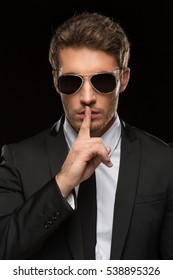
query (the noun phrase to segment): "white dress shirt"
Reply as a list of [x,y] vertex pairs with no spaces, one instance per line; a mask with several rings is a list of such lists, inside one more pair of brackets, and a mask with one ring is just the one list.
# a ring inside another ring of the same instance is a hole
[[[96,234],[97,238],[95,251],[97,260],[106,260],[110,259],[110,255],[112,234],[112,230],[114,209],[114,204],[118,178],[120,157],[121,131],[121,126],[120,121],[118,115],[117,115],[116,119],[112,125],[102,136],[103,141],[107,146],[111,147],[110,159],[114,165],[109,169],[105,164],[101,163],[95,170],[96,178],[97,207],[97,224],[96,226],[97,230]],[[64,132],[65,136],[69,149],[76,138],[77,134],[71,126],[67,119],[65,117],[64,128]],[[74,209],[74,204],[72,196],[70,195],[67,200]],[[75,189],[78,194],[78,185]]]

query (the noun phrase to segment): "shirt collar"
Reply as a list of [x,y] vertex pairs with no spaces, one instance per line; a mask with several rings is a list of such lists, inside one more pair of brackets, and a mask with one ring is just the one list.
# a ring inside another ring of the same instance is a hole
[[[110,156],[112,153],[116,148],[120,140],[121,134],[121,125],[120,120],[118,114],[113,124],[112,125],[101,137],[106,145],[110,147],[111,149],[111,151]],[[66,117],[65,118],[65,119],[63,127],[65,136],[69,149],[71,148],[72,144],[75,140],[77,136],[77,134],[76,132],[70,124]]]
[[110,128],[102,135],[103,142],[108,146],[111,148],[111,154],[110,152],[109,157],[112,153],[117,147],[119,143],[121,136],[121,125],[120,120],[118,114],[117,115],[117,116],[114,122]]

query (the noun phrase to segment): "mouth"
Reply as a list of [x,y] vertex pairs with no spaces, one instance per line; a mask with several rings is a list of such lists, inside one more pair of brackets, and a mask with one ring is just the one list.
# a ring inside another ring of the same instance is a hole
[[[92,110],[91,108],[91,120],[93,120],[97,118],[99,115],[100,117],[100,112],[95,110]],[[85,110],[83,110],[78,113],[77,114],[81,120],[83,120],[85,115]]]

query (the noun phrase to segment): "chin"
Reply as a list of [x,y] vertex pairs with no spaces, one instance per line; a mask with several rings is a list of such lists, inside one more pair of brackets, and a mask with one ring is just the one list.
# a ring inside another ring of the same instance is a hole
[[97,125],[93,126],[93,128],[91,125],[91,129],[90,133],[92,137],[99,137],[103,134],[105,130],[105,126],[103,124],[102,126],[100,125],[95,126]]

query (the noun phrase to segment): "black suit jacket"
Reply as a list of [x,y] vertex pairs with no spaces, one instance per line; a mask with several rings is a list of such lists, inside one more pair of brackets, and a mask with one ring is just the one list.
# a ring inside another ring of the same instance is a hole
[[[78,210],[73,210],[61,194],[56,184],[54,176],[60,169],[68,152],[62,128],[62,121],[60,120],[51,128],[31,138],[16,144],[4,145],[2,152],[2,159],[0,167],[0,259],[83,259],[83,243]],[[173,259],[173,149],[155,137],[122,122],[122,134],[120,168],[115,202],[111,251],[111,259]]]

